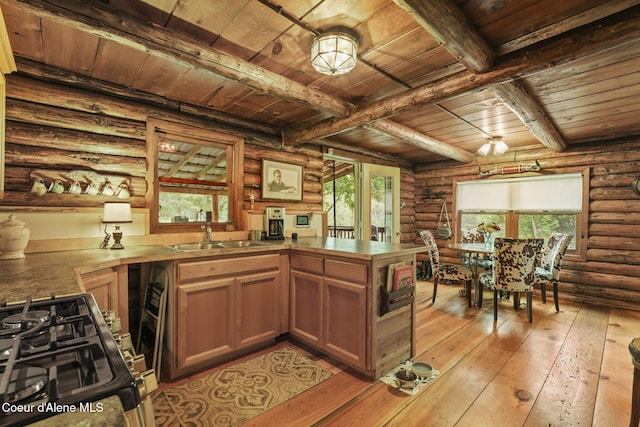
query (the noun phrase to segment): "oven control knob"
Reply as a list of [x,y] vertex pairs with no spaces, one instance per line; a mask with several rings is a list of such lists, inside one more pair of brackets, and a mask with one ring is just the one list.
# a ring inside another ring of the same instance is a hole
[[151,369],[146,371],[137,373],[134,374],[140,395],[141,399],[143,399],[149,394],[158,389],[158,384],[154,369]]
[[110,310],[105,310],[101,312],[105,321],[105,322],[110,329],[113,334],[117,333],[121,331],[122,327],[120,318],[116,317],[115,312]]
[[147,369],[146,364],[145,356],[142,354],[137,355],[133,355],[129,354],[130,355],[125,355],[125,360],[129,368],[133,372],[142,372]]
[[123,333],[125,334],[120,334],[115,336],[116,341],[118,345],[122,351],[127,351],[133,354],[135,354],[133,347],[132,339],[130,333]]
[[122,331],[121,319],[119,318],[115,318],[111,321],[107,323],[112,332],[113,333],[117,333],[121,331]]
[[115,317],[115,312],[111,310],[102,310],[102,315],[105,321],[107,322],[114,319],[116,316]]

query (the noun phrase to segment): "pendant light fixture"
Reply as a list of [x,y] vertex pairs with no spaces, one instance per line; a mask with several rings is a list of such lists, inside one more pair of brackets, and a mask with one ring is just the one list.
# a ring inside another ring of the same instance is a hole
[[508,149],[507,143],[503,142],[501,136],[496,138],[491,138],[487,140],[487,141],[478,151],[479,154],[484,156],[491,155],[499,155],[505,153]]
[[352,70],[356,65],[357,61],[357,52],[359,44],[357,36],[351,31],[342,27],[335,27],[330,29],[326,32],[315,37],[311,46],[311,62],[315,70],[321,73],[329,75],[336,75],[345,74]]

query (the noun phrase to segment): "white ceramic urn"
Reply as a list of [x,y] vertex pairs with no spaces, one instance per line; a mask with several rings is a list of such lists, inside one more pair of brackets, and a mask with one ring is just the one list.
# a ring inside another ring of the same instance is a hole
[[0,223],[0,259],[17,259],[25,257],[24,252],[29,240],[30,234],[30,230],[25,227],[25,223],[16,219],[15,215],[11,214],[8,219]]

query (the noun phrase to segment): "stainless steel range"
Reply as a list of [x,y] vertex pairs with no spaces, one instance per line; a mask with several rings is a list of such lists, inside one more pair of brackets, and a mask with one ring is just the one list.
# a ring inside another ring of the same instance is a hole
[[79,294],[68,296],[1,306],[0,311],[0,406],[0,426],[24,425],[68,411],[91,413],[100,407],[95,403],[104,398],[117,395],[128,419],[134,425],[147,425],[154,420],[149,396],[140,395],[147,385],[143,376],[132,372],[135,356],[129,353],[126,359],[116,340],[91,294]]

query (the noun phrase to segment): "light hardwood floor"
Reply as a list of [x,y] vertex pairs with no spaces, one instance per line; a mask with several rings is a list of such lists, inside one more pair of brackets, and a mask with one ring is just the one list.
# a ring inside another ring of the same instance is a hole
[[628,426],[633,368],[627,347],[632,338],[640,335],[640,312],[614,309],[560,300],[560,312],[555,311],[551,298],[543,305],[538,295],[534,295],[533,324],[526,321],[526,310],[514,311],[511,302],[500,301],[497,324],[493,322],[492,294],[485,291],[482,309],[466,307],[466,299],[458,295],[461,285],[439,285],[437,302],[431,304],[432,282],[419,281],[417,296],[417,353],[415,359],[429,363],[440,372],[439,376],[416,396],[409,396],[379,381],[369,380],[292,340],[280,339],[275,346],[294,346],[334,373],[330,379],[250,421],[242,426],[504,426]]

